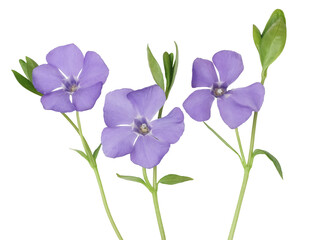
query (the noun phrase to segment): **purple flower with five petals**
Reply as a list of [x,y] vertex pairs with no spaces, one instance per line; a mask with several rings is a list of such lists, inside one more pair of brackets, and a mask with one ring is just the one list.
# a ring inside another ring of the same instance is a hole
[[175,108],[165,117],[151,121],[154,116],[163,105],[166,99],[164,92],[159,86],[156,85],[135,91],[128,89],[123,89],[112,91],[106,95],[104,110],[104,120],[107,126],[103,131],[101,140],[104,154],[109,157],[114,158],[123,156],[129,153],[132,162],[145,168],[152,168],[159,164],[164,155],[168,152],[170,145],[177,142],[183,133],[184,129],[184,117],[182,112],[179,108]]
[[[211,61],[199,58],[195,59],[193,66],[192,87],[207,87],[210,89],[205,89],[197,90],[188,97],[183,104],[183,106],[187,113],[196,121],[207,121],[210,117],[210,112],[212,104],[215,98],[217,99],[217,103],[221,117],[223,120],[230,128],[235,129],[249,119],[253,111],[259,111],[263,103],[265,91],[264,86],[260,83],[255,83],[247,87],[230,90],[228,90],[229,85],[236,80],[243,70],[243,62],[240,54],[232,51],[224,51],[217,52],[213,57],[212,62]],[[218,79],[214,64],[219,73],[220,79]]]
[[45,109],[60,112],[83,111],[91,109],[100,95],[102,87],[106,80],[109,73],[109,71],[105,63],[97,53],[90,51],[86,53],[85,58],[77,46],[73,44],[58,47],[49,52],[46,57],[48,64],[44,64],[37,67],[33,70],[33,84],[36,89],[43,94],[41,101]]

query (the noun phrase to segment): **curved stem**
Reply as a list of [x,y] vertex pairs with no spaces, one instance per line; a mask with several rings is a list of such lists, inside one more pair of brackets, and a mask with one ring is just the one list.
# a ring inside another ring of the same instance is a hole
[[225,140],[212,128],[205,122],[203,122],[206,127],[213,133],[229,148],[236,154],[237,154],[237,155],[241,161],[242,163],[242,159],[238,152]]
[[250,169],[248,168],[246,168],[244,172],[244,175],[241,190],[239,195],[239,199],[238,200],[237,205],[234,216],[230,231],[228,238],[228,240],[233,240],[234,235],[238,219],[241,207],[245,192],[249,176]]
[[249,151],[248,162],[248,166],[250,170],[251,168],[253,163],[253,159],[252,157],[254,145],[255,139],[256,128],[257,122],[258,113],[256,112],[255,111],[254,115],[252,127],[251,136]]
[[106,198],[103,187],[99,173],[97,167],[94,167],[93,169],[95,173],[99,188],[100,188],[100,191],[102,199],[103,204],[108,217],[111,224],[119,240],[123,240],[123,239],[114,221],[108,206]]
[[153,201],[155,209],[157,220],[160,232],[161,238],[162,240],[166,240],[164,228],[160,211],[157,194],[158,187],[157,178],[157,168],[156,165],[153,169],[153,192],[152,190]]
[[239,132],[237,127],[235,130],[238,143],[241,155],[241,162],[244,168],[246,167],[246,162],[242,146],[240,137]]
[[88,158],[90,164],[93,169],[97,180],[101,195],[104,207],[110,222],[119,240],[123,240],[123,239],[113,219],[107,203],[106,197],[104,191],[102,183],[97,167],[96,162],[94,158],[91,150],[87,142],[82,133],[81,123],[80,120],[79,113],[80,112],[76,111],[76,114],[78,130],[83,146]]

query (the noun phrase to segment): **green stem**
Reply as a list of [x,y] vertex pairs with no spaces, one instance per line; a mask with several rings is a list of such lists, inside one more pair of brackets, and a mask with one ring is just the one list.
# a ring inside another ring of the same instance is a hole
[[81,123],[80,120],[79,113],[80,112],[76,111],[76,114],[78,130],[84,149],[88,157],[89,161],[90,164],[94,171],[99,187],[103,203],[104,207],[110,222],[119,240],[123,240],[123,239],[113,219],[107,203],[106,197],[104,191],[102,183],[97,167],[95,159],[94,160],[92,152],[87,142],[82,133]]
[[244,175],[241,190],[239,195],[239,199],[238,200],[237,205],[234,216],[230,231],[228,238],[228,240],[233,240],[234,235],[238,219],[244,196],[248,180],[249,176],[250,169],[248,168],[246,168],[244,172]]
[[241,161],[241,162],[243,161],[241,157],[237,151],[225,140],[212,128],[205,122],[203,122],[206,127],[216,136],[229,148],[236,154],[237,154],[237,155]]
[[255,137],[257,121],[258,114],[256,111],[254,114],[252,127],[251,136],[249,151],[248,162],[248,166],[250,170],[251,168],[253,163],[253,159],[252,156],[254,147]]
[[65,113],[61,113],[72,126],[77,132],[79,135],[79,129],[78,128],[73,122]]
[[[254,114],[252,126],[250,143],[249,150],[248,163],[247,163],[245,168],[244,169],[244,176],[242,185],[238,201],[233,220],[229,235],[228,240],[233,240],[233,238],[237,223],[240,211],[247,184],[249,176],[249,173],[252,167],[253,161],[253,154],[255,139],[257,120],[258,114],[256,111]],[[263,69],[261,83],[263,86],[267,75],[267,69],[264,71]],[[236,133],[239,137],[238,131],[236,128]]]
[[157,167],[154,167],[153,170],[153,189],[152,193],[154,206],[155,207],[155,211],[157,219],[159,230],[160,230],[161,240],[166,240],[164,228],[160,211],[157,194],[158,187],[157,178]]
[[100,176],[98,171],[97,167],[94,167],[93,169],[96,176],[97,181],[99,186],[102,199],[104,207],[110,222],[119,240],[123,240],[123,239],[114,221],[110,211],[108,205],[104,191]]
[[237,127],[235,130],[238,143],[241,154],[241,162],[244,168],[246,167],[246,162],[242,146],[240,137],[239,132]]
[[153,187],[151,185],[147,175],[146,168],[142,168],[143,172],[143,175],[146,185],[150,192],[154,191],[153,190]]

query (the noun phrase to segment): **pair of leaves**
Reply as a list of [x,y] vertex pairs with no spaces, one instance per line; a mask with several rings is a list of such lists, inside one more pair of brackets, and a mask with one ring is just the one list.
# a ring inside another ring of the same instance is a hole
[[[71,149],[74,151],[78,153],[89,162],[89,163],[91,166],[91,162],[88,156],[87,155],[87,154],[80,150],[76,149]],[[93,160],[96,161],[100,148],[101,148],[101,143],[95,150],[92,154]]]
[[273,163],[275,167],[282,179],[283,179],[283,175],[280,163],[279,162],[273,155],[268,152],[264,150],[258,149],[256,149],[253,153],[253,158],[257,155],[263,154],[267,156]]
[[[180,176],[175,174],[170,174],[161,178],[158,183],[160,183],[168,185],[172,185],[180,183],[191,180],[193,180],[192,178],[184,176]],[[132,176],[126,176],[117,174],[118,177],[125,180],[137,182],[142,184],[148,188],[144,180],[138,177]]]
[[253,37],[255,45],[259,53],[264,75],[266,76],[268,67],[277,59],[283,50],[286,42],[286,20],[283,11],[278,9],[273,12],[264,29],[261,35],[258,28],[253,24]]
[[163,57],[164,68],[165,72],[166,84],[166,89],[165,86],[163,75],[160,66],[150,50],[149,46],[147,46],[147,54],[149,66],[151,72],[154,80],[155,80],[156,84],[160,86],[166,94],[166,97],[168,97],[175,80],[178,67],[179,56],[178,51],[178,47],[175,41],[176,53],[175,60],[174,58],[174,54],[172,53],[164,52]]
[[24,60],[20,59],[19,62],[21,66],[26,77],[25,77],[19,73],[17,71],[13,70],[12,71],[16,79],[19,83],[22,86],[29,91],[40,96],[42,96],[43,95],[34,88],[32,81],[32,75],[33,69],[37,67],[38,65],[35,61],[28,57],[26,57],[26,63]]

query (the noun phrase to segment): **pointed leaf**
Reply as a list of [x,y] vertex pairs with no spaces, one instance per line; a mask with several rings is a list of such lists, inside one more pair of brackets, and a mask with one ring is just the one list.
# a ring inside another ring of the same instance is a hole
[[27,64],[24,60],[20,59],[19,62],[22,68],[24,73],[27,77],[30,82],[28,74],[28,70],[26,69],[28,69]]
[[88,157],[83,151],[75,149],[70,149],[78,153],[89,162]]
[[259,52],[260,47],[261,35],[261,34],[258,28],[254,25],[253,26],[253,39],[256,47]]
[[172,185],[180,183],[187,181],[193,180],[192,178],[184,176],[180,176],[175,174],[171,174],[167,175],[161,178],[158,183],[166,184],[168,185]]
[[280,10],[276,10],[272,15],[265,28],[263,32],[261,41],[260,42],[260,50],[259,48],[260,57],[263,69],[266,69],[276,60],[283,50],[286,42],[286,21],[283,12]]
[[148,59],[149,67],[151,71],[153,78],[157,84],[158,85],[164,90],[164,81],[162,72],[160,67],[158,63],[154,57],[148,45],[147,47],[147,55]]
[[101,143],[95,150],[93,153],[93,157],[95,161],[97,157],[100,149],[101,149]]
[[174,60],[174,54],[172,53],[169,54],[170,58],[170,60],[173,64]]
[[117,176],[122,179],[129,181],[137,182],[142,184],[146,186],[146,184],[143,179],[142,179],[138,177],[133,176],[129,176],[121,175],[117,173]]
[[175,43],[176,51],[175,62],[173,64],[173,73],[172,77],[171,82],[168,89],[167,88],[166,95],[168,96],[174,83],[176,76],[178,68],[179,57],[178,46],[176,42],[173,43]]
[[256,149],[253,153],[253,158],[257,155],[262,154],[266,155],[273,163],[278,172],[282,179],[283,179],[283,175],[281,167],[279,162],[273,155],[266,151],[260,149]]
[[33,82],[31,82],[26,78],[19,73],[14,70],[12,70],[13,73],[16,79],[23,87],[32,92],[40,96],[44,95],[42,94],[35,89],[32,83]]
[[28,78],[32,83],[32,73],[33,69],[37,67],[38,65],[35,61],[28,57],[26,57],[27,67],[27,74]]
[[266,35],[265,34],[272,26],[278,19],[283,18],[284,18],[285,21],[285,17],[283,11],[279,9],[276,9],[272,14],[267,23],[265,26],[264,30],[263,31],[262,36]]
[[173,71],[172,66],[173,68],[170,56],[167,52],[164,52],[163,57],[164,68],[165,72],[166,82],[166,89],[169,89],[169,87],[171,83]]

